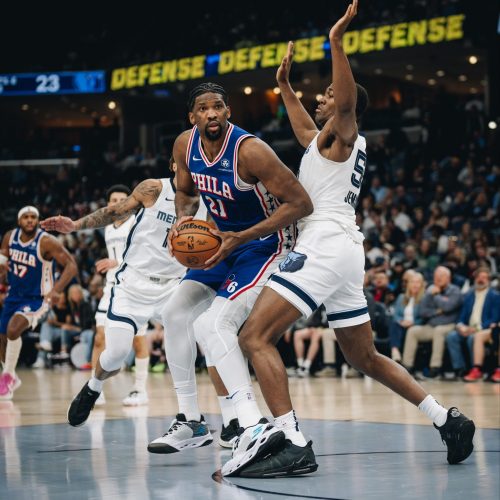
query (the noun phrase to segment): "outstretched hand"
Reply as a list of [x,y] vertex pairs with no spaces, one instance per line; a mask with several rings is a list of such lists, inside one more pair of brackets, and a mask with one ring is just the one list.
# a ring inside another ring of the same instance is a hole
[[59,215],[57,216],[48,218],[40,222],[40,226],[47,231],[56,231],[60,233],[70,233],[77,230],[77,226],[75,222],[68,217]]
[[336,23],[331,29],[329,35],[330,41],[335,40],[341,40],[348,26],[357,13],[358,4],[358,0],[353,0],[353,3],[349,5],[343,17],[339,19]]
[[288,83],[290,71],[293,59],[294,51],[294,43],[291,41],[289,41],[288,44],[287,52],[282,61],[277,71],[276,77],[277,83]]

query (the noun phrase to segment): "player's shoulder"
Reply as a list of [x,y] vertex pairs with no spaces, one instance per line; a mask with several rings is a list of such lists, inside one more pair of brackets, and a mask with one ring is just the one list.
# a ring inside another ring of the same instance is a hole
[[39,237],[40,247],[43,248],[48,248],[48,247],[52,248],[62,246],[62,244],[57,237],[47,232],[42,230]]
[[188,143],[192,132],[192,129],[187,129],[179,134],[176,139],[174,145],[174,147],[178,147],[187,146]]
[[5,233],[4,234],[1,241],[3,242],[8,241],[10,241],[11,237],[16,230],[17,229],[12,229],[10,230],[9,230]]

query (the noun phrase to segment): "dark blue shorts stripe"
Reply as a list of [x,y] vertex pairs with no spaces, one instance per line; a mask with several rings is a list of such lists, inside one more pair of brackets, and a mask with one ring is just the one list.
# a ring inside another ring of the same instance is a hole
[[312,311],[314,311],[319,307],[311,297],[304,291],[294,284],[286,280],[280,276],[272,275],[270,278],[270,280],[274,281],[288,289],[294,293],[311,308]]
[[327,317],[328,321],[335,321],[339,320],[352,318],[360,316],[365,314],[368,313],[368,307],[363,307],[363,308],[355,310],[341,312],[339,313],[331,313],[327,314]]
[[120,322],[124,322],[131,325],[133,327],[134,331],[134,335],[137,334],[138,328],[134,321],[132,319],[122,316],[115,315],[112,311],[112,308],[114,296],[114,286],[111,292],[110,305],[110,306],[107,313],[107,318],[111,320]]

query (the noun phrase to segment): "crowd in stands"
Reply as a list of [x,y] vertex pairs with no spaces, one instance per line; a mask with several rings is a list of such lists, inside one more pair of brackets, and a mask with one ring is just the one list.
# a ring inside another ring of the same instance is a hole
[[[479,279],[488,290],[498,289],[500,258],[500,166],[491,154],[491,145],[482,110],[482,102],[477,97],[466,102],[437,96],[435,102],[393,106],[394,126],[389,135],[369,141],[367,165],[357,211],[357,223],[365,236],[366,264],[366,287],[377,342],[396,360],[415,373],[418,343],[432,341],[432,350],[426,374],[432,376],[443,372],[443,360],[450,355],[449,367],[458,377],[475,367],[475,374],[483,373],[484,347],[499,338],[487,324],[500,321],[488,308],[500,310],[495,298],[487,300],[480,294],[486,321],[474,305]],[[163,151],[154,159],[138,149],[128,155],[121,155],[111,146],[101,156],[100,168],[60,166],[55,173],[31,169],[0,169],[0,184],[6,187],[0,198],[0,233],[5,232],[14,223],[17,210],[25,204],[35,204],[43,217],[59,213],[77,218],[104,205],[105,190],[117,178],[133,187],[143,178],[165,176],[169,152]],[[101,231],[84,231],[59,237],[78,261],[79,281],[92,304],[98,300],[101,277],[95,274],[95,261],[107,256]],[[295,354],[289,366],[297,364],[302,377],[311,372],[315,356],[326,334],[332,343],[335,335],[316,318],[315,322],[294,328]],[[68,298],[69,314],[54,316],[43,334],[60,335],[63,346],[72,333],[71,306]],[[255,131],[273,146],[274,133],[291,135],[285,116],[279,116],[275,126]],[[410,113],[426,130],[417,141],[409,141],[402,128]],[[286,152],[278,151],[292,169],[298,167],[301,151],[294,145]],[[330,353],[328,359],[318,365],[331,369],[335,363]],[[463,338],[467,341],[469,355],[464,356]],[[80,333],[88,329],[83,323],[77,326]]]

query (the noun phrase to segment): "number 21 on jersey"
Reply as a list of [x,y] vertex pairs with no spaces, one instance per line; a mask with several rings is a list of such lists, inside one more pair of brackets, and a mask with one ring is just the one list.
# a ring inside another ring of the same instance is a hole
[[223,219],[227,219],[227,212],[223,201],[217,198],[215,199],[205,195],[205,197],[209,204],[208,208],[212,214],[213,214],[218,217]]

